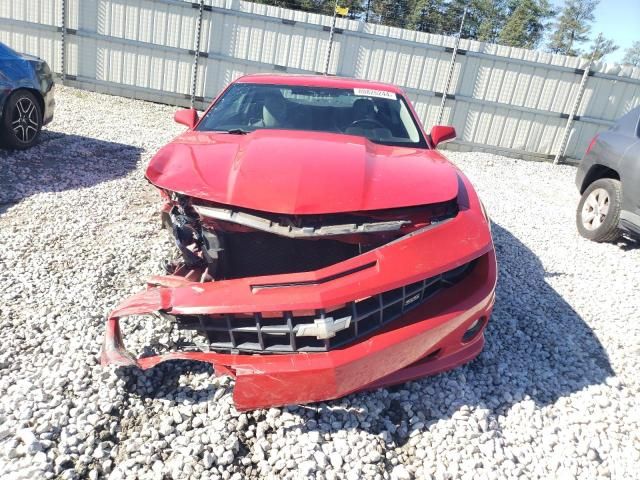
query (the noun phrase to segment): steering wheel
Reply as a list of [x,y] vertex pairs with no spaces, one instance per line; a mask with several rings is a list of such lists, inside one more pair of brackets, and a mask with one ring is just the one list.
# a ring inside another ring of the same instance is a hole
[[[365,128],[382,128],[387,129],[387,127],[377,120],[373,119],[359,119],[361,120],[356,120],[351,123],[348,128],[356,127]],[[370,127],[366,127],[362,124],[366,124],[370,125]]]

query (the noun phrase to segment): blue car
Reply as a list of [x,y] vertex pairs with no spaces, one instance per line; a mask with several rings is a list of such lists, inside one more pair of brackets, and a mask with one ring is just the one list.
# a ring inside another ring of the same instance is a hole
[[53,75],[47,63],[39,58],[24,54],[20,54],[0,42],[0,143],[4,148],[19,149],[25,149],[30,147],[37,141],[41,128],[52,120],[55,105],[54,96],[54,84]]

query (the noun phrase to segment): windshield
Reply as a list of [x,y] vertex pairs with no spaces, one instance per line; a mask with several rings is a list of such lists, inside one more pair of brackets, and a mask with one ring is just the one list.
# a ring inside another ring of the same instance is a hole
[[371,89],[352,89],[239,83],[231,86],[202,119],[196,130],[203,131],[224,131],[234,133],[252,132],[257,129],[281,129],[326,132],[366,137],[374,143],[427,148],[426,143],[404,99],[396,93]]

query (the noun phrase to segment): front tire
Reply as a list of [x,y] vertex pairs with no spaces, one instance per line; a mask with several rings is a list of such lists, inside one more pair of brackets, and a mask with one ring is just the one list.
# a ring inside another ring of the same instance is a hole
[[620,237],[621,233],[619,226],[622,198],[622,187],[619,180],[604,178],[595,181],[585,190],[578,205],[576,216],[577,228],[581,236],[596,242],[611,242]]
[[2,123],[0,130],[0,134],[4,145],[12,149],[26,149],[34,145],[41,131],[43,119],[39,101],[33,93],[26,90],[20,90],[11,94],[6,103]]

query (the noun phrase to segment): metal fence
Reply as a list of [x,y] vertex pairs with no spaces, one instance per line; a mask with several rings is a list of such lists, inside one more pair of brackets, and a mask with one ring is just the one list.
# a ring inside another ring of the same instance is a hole
[[[246,73],[263,72],[318,73],[323,71],[332,17],[233,0],[0,0],[0,40],[17,50],[43,57],[68,85],[114,94],[172,104],[204,106],[230,81]],[[491,150],[514,156],[552,158],[558,153],[572,160],[580,158],[592,136],[632,108],[640,104],[640,68],[594,63],[589,70],[582,96],[578,90],[588,60],[461,39],[454,63],[449,90],[444,92],[449,74],[455,38],[338,18],[328,73],[399,84],[408,93],[427,129],[442,113],[442,121],[456,126],[459,138],[450,148]],[[579,103],[564,153],[563,135],[577,99]],[[444,110],[439,111],[445,94]]]

